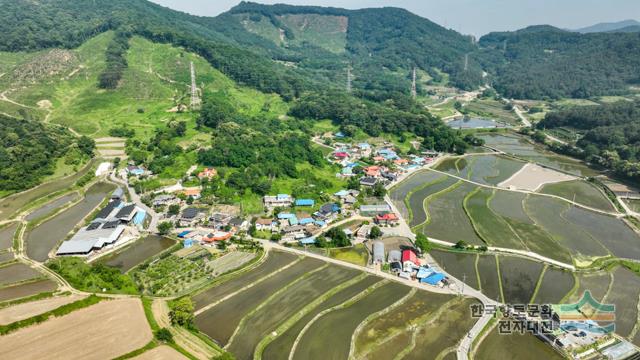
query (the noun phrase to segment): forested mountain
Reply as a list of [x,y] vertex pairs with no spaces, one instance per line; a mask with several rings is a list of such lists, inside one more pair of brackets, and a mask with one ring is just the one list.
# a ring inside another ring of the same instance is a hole
[[629,86],[640,84],[640,56],[640,33],[605,33],[581,34],[562,30],[548,26],[536,26],[513,32],[503,32],[491,33],[482,37],[479,44],[485,49],[482,53],[483,64],[494,76],[494,86],[505,97],[537,99],[570,97],[583,98],[602,95],[625,93],[629,91]]
[[628,32],[628,30],[634,27],[640,27],[640,22],[633,20],[623,20],[623,21],[604,23],[600,23],[590,26],[574,30],[575,32],[584,33],[609,32]]
[[74,141],[70,133],[57,127],[43,125],[40,121],[25,119],[16,119],[0,114],[0,190],[7,191],[27,189],[37,184],[44,175],[51,174],[55,168],[55,161],[69,150]]
[[577,131],[581,136],[576,145],[584,151],[579,155],[616,171],[620,175],[640,182],[640,101],[632,102],[622,101],[612,104],[607,104],[596,106],[578,106],[555,112],[548,113],[542,121],[537,124],[538,128],[545,129],[564,127]]

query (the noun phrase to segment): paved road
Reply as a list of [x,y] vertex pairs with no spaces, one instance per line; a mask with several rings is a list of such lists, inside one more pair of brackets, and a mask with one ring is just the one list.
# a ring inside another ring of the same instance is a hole
[[140,196],[136,193],[134,189],[129,186],[128,181],[122,179],[118,177],[115,169],[110,176],[110,180],[126,188],[131,196],[131,200],[139,207],[146,211],[146,213],[152,218],[148,227],[148,231],[154,233],[158,232],[157,226],[159,217],[157,213],[153,209],[148,207],[141,201]]

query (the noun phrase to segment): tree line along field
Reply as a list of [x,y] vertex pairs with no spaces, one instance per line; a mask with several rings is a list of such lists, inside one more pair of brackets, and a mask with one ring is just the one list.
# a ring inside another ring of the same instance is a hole
[[[466,279],[466,283],[482,292],[490,298],[508,304],[524,304],[531,303],[542,304],[575,303],[579,301],[585,291],[590,291],[595,299],[603,303],[614,304],[616,308],[616,333],[638,344],[634,337],[640,329],[638,309],[640,298],[640,275],[620,265],[606,271],[591,271],[574,273],[515,256],[492,255],[477,253],[433,250],[430,254],[447,272],[459,279]],[[497,345],[493,339],[489,341],[491,349]],[[528,341],[515,338],[508,341],[512,342]]]
[[[474,300],[447,295],[434,294],[339,266],[270,250],[264,261],[193,296],[196,310],[195,322],[199,330],[240,359],[262,358],[267,359],[308,359],[347,358],[352,354],[359,359],[366,354],[367,358],[381,351],[374,339],[382,339],[398,353],[410,359],[413,351],[433,359],[458,342],[461,336],[469,330],[475,321],[470,315],[469,306]],[[425,332],[430,333],[433,341],[424,342]],[[412,342],[403,341],[408,337],[417,339]]]
[[416,231],[421,232],[432,238],[455,243],[462,240],[468,244],[493,246],[534,252],[543,256],[566,263],[581,266],[587,265],[599,257],[611,256],[640,259],[640,238],[624,220],[617,217],[617,211],[605,194],[596,186],[583,180],[573,180],[546,184],[542,181],[537,192],[509,189],[496,186],[522,169],[526,163],[498,155],[490,154],[448,158],[435,165],[434,171],[427,170],[416,173],[390,191],[390,197],[402,213],[407,213],[410,226]]

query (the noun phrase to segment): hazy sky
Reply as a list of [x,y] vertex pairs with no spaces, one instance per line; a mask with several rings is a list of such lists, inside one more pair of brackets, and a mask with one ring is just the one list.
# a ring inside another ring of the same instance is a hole
[[[634,0],[390,0],[384,1],[376,0],[252,0],[264,4],[283,3],[298,5],[308,5],[331,6],[353,9],[368,7],[396,6],[404,8],[438,23],[466,34],[481,35],[491,31],[514,30],[530,25],[549,24],[563,28],[579,28],[601,22],[608,22],[640,17],[640,0]],[[175,9],[198,15],[214,16],[238,4],[240,0],[151,0],[157,3]]]

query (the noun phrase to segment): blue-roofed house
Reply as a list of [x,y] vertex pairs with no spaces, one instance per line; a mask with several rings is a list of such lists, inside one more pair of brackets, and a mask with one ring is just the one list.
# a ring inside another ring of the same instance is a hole
[[295,201],[295,205],[298,206],[314,206],[315,202],[313,199],[298,199]]
[[180,232],[177,236],[180,238],[185,238],[190,232],[191,234],[191,230],[187,230]]
[[337,138],[344,138],[345,136],[345,134],[341,131],[338,132],[333,135]]
[[194,244],[194,240],[192,239],[185,239],[183,242],[183,247],[185,248],[189,248],[193,246]]
[[317,220],[314,222],[318,227],[323,228],[326,226],[326,222],[322,220]]
[[294,215],[296,214],[288,213],[280,213],[277,215],[278,219],[289,219],[296,216]]
[[343,167],[341,171],[340,175],[345,176],[352,176],[353,174],[353,169],[354,168],[346,166],[348,167]]
[[425,278],[429,276],[435,272],[435,271],[429,268],[424,267],[420,267],[417,273],[416,278],[420,279]]
[[347,190],[341,190],[337,192],[334,195],[338,197],[342,197],[341,198],[346,196],[350,194],[351,193]]
[[142,225],[146,217],[146,211],[141,209],[136,213],[136,214],[132,220],[135,225]]
[[291,226],[298,225],[299,223],[299,222],[296,216],[295,216],[288,218],[289,224]]
[[340,210],[340,206],[338,204],[334,203],[328,203],[323,205],[322,205],[320,209],[315,213],[314,214],[315,217],[325,221],[332,221],[336,217]]
[[446,278],[445,277],[442,273],[438,273],[436,272],[420,280],[421,283],[426,283],[430,285],[436,285]]
[[366,150],[371,148],[371,145],[365,142],[363,143],[359,143],[358,146],[361,150]]
[[306,225],[314,223],[314,219],[309,217],[304,218],[300,219],[299,220],[299,224],[302,225]]
[[307,237],[307,238],[300,239],[299,241],[301,245],[310,245],[315,243],[315,238],[311,237]]

